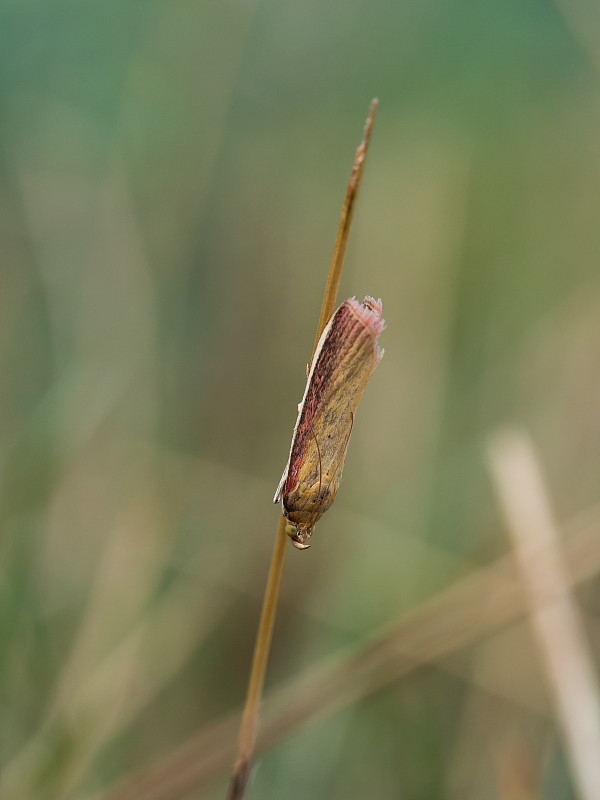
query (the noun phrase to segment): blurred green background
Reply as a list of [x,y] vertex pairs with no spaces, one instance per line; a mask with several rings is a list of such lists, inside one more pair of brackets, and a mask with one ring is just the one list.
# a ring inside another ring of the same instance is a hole
[[[242,705],[267,569],[280,510],[271,501],[288,453],[345,188],[371,97],[381,99],[338,299],[371,294],[383,298],[386,354],[361,403],[337,502],[316,528],[310,553],[288,552],[266,691],[365,641],[371,633],[511,549],[485,463],[486,438],[507,421],[525,426],[539,450],[557,517],[564,524],[598,502],[600,445],[600,15],[580,1],[278,2],[251,0],[201,2],[2,0],[0,6],[1,281],[0,294],[1,555],[0,560],[0,784],[9,799],[87,798],[151,764]],[[332,686],[332,709],[307,726],[291,726],[262,755],[249,798],[559,800],[575,797],[529,625],[523,620],[487,634],[445,659],[374,691],[368,682],[338,710]],[[598,580],[577,591],[592,646],[600,656]],[[223,798],[228,766],[185,797]]]

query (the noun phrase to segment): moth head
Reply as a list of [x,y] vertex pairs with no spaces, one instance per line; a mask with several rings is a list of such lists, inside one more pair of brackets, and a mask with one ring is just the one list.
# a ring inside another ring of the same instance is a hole
[[311,530],[302,530],[297,526],[289,522],[285,525],[285,532],[290,538],[293,546],[300,550],[304,550],[310,548],[310,545],[305,543],[311,534]]

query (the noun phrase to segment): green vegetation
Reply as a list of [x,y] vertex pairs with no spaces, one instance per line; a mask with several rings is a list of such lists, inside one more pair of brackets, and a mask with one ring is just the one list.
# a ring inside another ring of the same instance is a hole
[[[280,511],[270,503],[286,460],[348,174],[371,96],[380,103],[338,299],[368,294],[383,298],[386,354],[361,401],[337,502],[316,527],[308,553],[288,552],[266,686],[262,753],[248,799],[565,800],[576,797],[532,629],[516,600],[505,615],[496,583],[480,579],[474,601],[462,605],[455,586],[512,549],[486,465],[487,439],[506,421],[529,431],[541,462],[557,520],[565,534],[584,524],[598,531],[600,403],[600,23],[573,2],[290,3],[0,2],[0,182],[2,262],[0,281],[0,795],[11,800],[85,800],[144,769],[164,770],[121,799],[224,798],[271,549]],[[577,550],[578,603],[597,659],[597,568]],[[448,590],[448,609],[491,605],[490,616],[463,638],[437,598]],[[170,774],[161,759],[184,745]],[[317,716],[301,719],[318,697]],[[400,637],[385,639],[388,623]]]

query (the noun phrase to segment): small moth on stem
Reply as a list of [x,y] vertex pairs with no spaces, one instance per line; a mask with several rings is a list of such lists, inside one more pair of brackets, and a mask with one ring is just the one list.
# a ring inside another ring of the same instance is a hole
[[[232,772],[226,800],[243,800],[251,773],[260,703],[269,653],[287,545],[286,529],[291,523],[286,523],[286,517],[282,516],[279,523],[273,552],[255,645],[246,700],[239,731],[237,756]],[[346,193],[323,299],[313,352],[312,364],[316,364],[319,359],[316,355],[317,351],[323,352],[324,344],[319,348],[320,341],[334,310],[349,232],[378,101],[374,99],[371,104],[362,141],[357,150],[351,175]],[[381,324],[381,308],[373,301],[375,307],[370,310],[376,313]],[[342,449],[345,458],[347,440]],[[301,539],[295,544],[306,546]],[[295,431],[292,449],[297,438]],[[341,468],[336,473],[340,479]],[[291,531],[294,537],[299,533]],[[307,530],[305,523],[302,532]],[[296,429],[302,426],[297,423]]]
[[282,513],[287,522],[286,530],[295,548],[306,549],[311,546],[306,543],[317,521],[333,503],[339,486],[358,402],[375,368],[383,356],[383,350],[377,346],[378,337],[384,328],[381,301],[366,296],[361,304],[354,298],[345,301],[332,316],[321,336],[314,354],[304,395],[300,405],[288,461],[273,501],[282,501]]

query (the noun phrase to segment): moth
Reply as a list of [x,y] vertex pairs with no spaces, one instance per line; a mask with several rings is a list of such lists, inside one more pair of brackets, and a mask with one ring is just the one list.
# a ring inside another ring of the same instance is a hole
[[378,338],[385,326],[382,316],[382,302],[366,296],[361,304],[354,297],[344,301],[331,317],[318,342],[310,368],[303,398],[298,407],[298,416],[293,434],[289,458],[274,498],[275,503],[282,501],[282,513],[286,520],[286,532],[297,549],[306,549],[311,546],[307,542],[317,521],[333,503],[341,480],[344,463],[358,403],[375,368],[383,356],[383,351],[378,345]]

